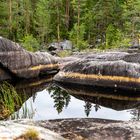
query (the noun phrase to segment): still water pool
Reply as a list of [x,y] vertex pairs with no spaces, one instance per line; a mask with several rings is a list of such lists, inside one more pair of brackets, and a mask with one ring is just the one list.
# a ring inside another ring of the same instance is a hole
[[[29,114],[27,115],[32,116],[33,119],[38,120],[50,119],[69,118],[80,118],[87,117],[85,110],[86,110],[86,106],[87,102],[74,98],[76,97],[70,96],[70,101],[68,106],[67,107],[65,106],[60,113],[58,112],[57,107],[55,101],[46,90],[44,90],[42,91],[37,93],[36,96],[35,100],[33,102],[33,97],[29,98],[26,102],[27,107],[29,110]],[[107,119],[120,120],[127,120],[131,119],[132,115],[130,114],[129,110],[121,111],[116,111],[112,109],[101,106],[100,107],[97,112],[95,109],[95,104],[90,104],[92,105],[90,113],[89,113],[88,117],[99,118]],[[23,108],[25,105],[24,103]],[[21,111],[22,113],[22,108]]]
[[[102,90],[97,90],[96,87],[93,91],[93,87],[88,88],[78,86],[74,87],[70,85],[64,86],[63,85],[59,86],[52,83],[47,84],[45,83],[40,82],[39,85],[35,84],[28,84],[24,85],[24,88],[21,86],[17,86],[17,91],[24,90],[24,102],[21,107],[16,110],[9,118],[11,119],[24,118],[31,118],[35,120],[61,119],[64,118],[98,118],[116,120],[130,120],[132,119],[139,120],[140,114],[140,101],[138,95],[133,96],[134,92],[128,95],[125,91],[125,93],[113,91],[113,92],[108,90],[104,91],[104,89]],[[41,84],[41,89],[40,87]],[[23,97],[23,92],[22,95]]]

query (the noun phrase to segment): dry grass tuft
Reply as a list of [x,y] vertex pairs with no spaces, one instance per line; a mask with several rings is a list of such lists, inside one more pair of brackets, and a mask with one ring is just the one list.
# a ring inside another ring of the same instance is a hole
[[36,130],[32,128],[31,128],[27,130],[26,129],[25,133],[18,137],[19,138],[13,139],[16,140],[39,140],[39,132]]

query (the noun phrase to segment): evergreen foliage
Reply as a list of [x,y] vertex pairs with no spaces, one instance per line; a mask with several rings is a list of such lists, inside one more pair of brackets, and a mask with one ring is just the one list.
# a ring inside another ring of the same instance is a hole
[[129,43],[135,40],[139,41],[140,31],[140,0],[110,0],[112,1],[104,0],[49,0],[0,0],[0,35],[4,37],[8,38],[14,41],[23,43],[28,50],[33,51],[40,49],[42,49],[41,47],[31,48],[35,45],[27,46],[28,43],[24,43],[31,38],[31,43],[34,39],[34,43],[40,44],[40,46],[46,46],[50,43],[54,41],[58,42],[67,39],[72,40],[74,47],[80,50],[90,47],[103,48],[103,49],[110,48],[125,46],[129,46]]
[[36,37],[35,39],[32,35],[28,35],[24,36],[24,37],[21,41],[22,46],[27,50],[30,51],[34,52],[38,50],[39,50],[40,45],[39,44],[37,40],[36,41]]

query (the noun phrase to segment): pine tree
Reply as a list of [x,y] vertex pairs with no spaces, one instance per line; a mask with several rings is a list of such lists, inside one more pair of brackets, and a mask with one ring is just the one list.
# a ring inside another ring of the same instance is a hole
[[35,20],[36,18],[35,24],[36,22],[36,31],[38,35],[38,39],[39,37],[40,42],[44,43],[48,41],[49,35],[51,32],[51,20],[50,22],[51,18],[50,20],[51,13],[49,8],[50,4],[49,5],[49,0],[39,0],[37,3],[36,13]]
[[8,38],[9,33],[8,24],[8,19],[7,21],[8,17],[7,4],[8,3],[4,0],[1,0],[0,3],[0,12],[1,10],[0,15],[0,35]]

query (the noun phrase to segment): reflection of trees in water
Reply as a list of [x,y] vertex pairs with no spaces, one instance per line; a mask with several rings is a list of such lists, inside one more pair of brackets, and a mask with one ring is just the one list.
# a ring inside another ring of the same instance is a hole
[[51,96],[54,100],[54,106],[58,112],[59,113],[61,113],[63,109],[63,108],[68,106],[71,98],[70,96],[66,91],[55,85],[52,85],[48,90]]
[[[59,113],[61,113],[63,110],[63,108],[68,106],[71,99],[71,94],[70,94],[65,90],[58,86],[54,84],[55,85],[53,85],[47,89],[49,93],[54,100],[54,106],[58,112]],[[92,109],[92,103],[88,101],[87,101],[86,97],[84,98],[82,97],[81,99],[85,102],[84,109],[86,116],[88,117]],[[94,106],[96,113],[100,108],[101,110],[101,108],[98,103],[99,101],[99,99],[97,99]],[[79,94],[78,96],[80,96]]]
[[137,108],[130,110],[130,114],[132,115],[132,118],[130,119],[140,121],[140,107],[137,107]]
[[10,114],[11,114],[18,108],[19,108],[22,103],[22,99],[20,97],[17,93],[14,87],[8,83],[6,82],[2,82],[0,85],[0,120],[3,119],[7,118]]
[[[87,101],[85,101],[85,106],[84,104],[85,109],[85,113],[87,117],[88,117],[92,109],[92,103]],[[98,104],[100,101],[98,97],[95,101],[94,106],[96,112],[100,109],[101,109],[100,105]],[[86,97],[85,95],[85,100],[87,100]],[[84,99],[84,98],[83,97],[83,99]]]
[[21,119],[28,119],[26,118],[30,119],[34,119],[33,118],[35,114],[35,110],[36,111],[33,107],[33,105],[31,101],[30,104],[26,105],[28,104],[25,102],[20,109],[20,110],[17,111],[12,114],[9,118],[10,120]]
[[85,112],[86,116],[88,117],[90,113],[92,108],[92,104],[89,102],[85,101],[85,106],[84,104]]
[[96,104],[94,105],[96,113],[99,109],[101,109],[100,105],[98,104]]
[[[84,104],[85,112],[86,116],[88,117],[92,109],[92,103],[91,103],[87,101],[85,101],[85,106]],[[95,104],[94,107],[96,112],[99,111],[97,110],[102,108],[98,105],[100,104]]]
[[9,117],[9,119],[13,120],[18,119],[27,119],[25,118],[32,119],[34,117],[35,113],[36,110],[33,108],[33,102],[35,101],[37,94],[38,93],[31,94],[31,95],[32,100],[28,103],[26,102],[29,97],[31,96],[28,97],[29,96],[26,96],[30,94],[25,92],[27,91],[23,89],[20,91],[22,94],[22,96],[20,96],[22,101],[22,106]]
[[[30,104],[30,105],[25,102],[28,98],[32,96],[32,94],[32,93],[29,92],[27,95],[26,90],[26,88],[24,91],[24,88],[19,90],[16,89],[13,85],[5,81],[0,83],[0,120],[5,119],[16,119],[29,118],[33,118],[34,114],[34,112],[32,104]],[[34,95],[33,99],[34,101],[35,95],[34,93],[33,95]],[[29,108],[30,106],[30,110]]]

